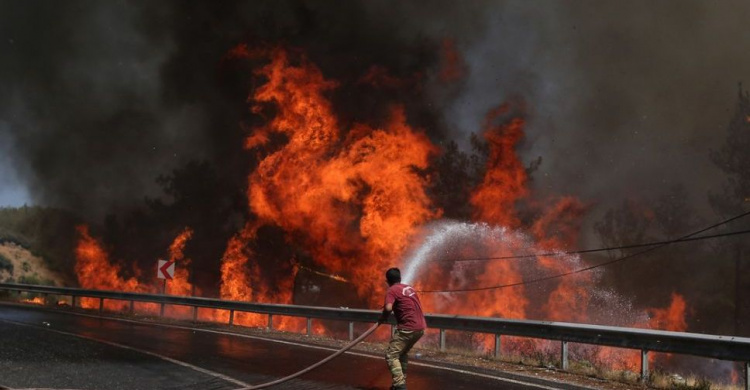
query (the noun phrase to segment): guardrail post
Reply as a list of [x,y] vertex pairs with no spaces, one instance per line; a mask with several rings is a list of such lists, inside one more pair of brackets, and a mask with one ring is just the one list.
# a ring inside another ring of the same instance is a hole
[[641,350],[641,372],[640,379],[643,383],[644,382],[649,378],[648,355],[649,351],[644,349],[645,350]]
[[500,357],[501,347],[501,335],[495,333],[494,338],[494,355],[495,359]]
[[349,322],[349,341],[353,341],[354,339],[354,324],[353,322]]
[[268,316],[268,322],[267,326],[266,331],[270,331],[273,330],[273,316],[274,315],[270,314]]
[[229,321],[229,326],[233,326],[234,324],[234,314],[235,314],[234,310],[230,310]]
[[441,352],[444,352],[445,350],[446,344],[445,333],[445,329],[440,329],[439,338],[439,348]]
[[76,297],[75,295],[71,295],[71,304],[72,308],[75,308],[76,306]]
[[160,317],[164,317],[165,307],[165,303],[162,302],[160,305]]
[[132,299],[130,302],[130,313],[133,314],[134,314],[134,302]]
[[561,369],[564,370],[568,370],[569,366],[568,355],[568,342],[563,340],[562,342],[561,340]]
[[101,314],[103,311],[103,302],[104,298],[100,298],[99,311]]
[[309,336],[311,335],[312,331],[312,318],[307,318],[307,330],[306,335]]
[[193,322],[197,322],[198,308],[199,307],[195,306],[193,308]]
[[750,390],[750,362],[745,362],[745,390]]
[[43,301],[43,305],[47,305],[48,295],[47,293],[43,293],[42,295]]

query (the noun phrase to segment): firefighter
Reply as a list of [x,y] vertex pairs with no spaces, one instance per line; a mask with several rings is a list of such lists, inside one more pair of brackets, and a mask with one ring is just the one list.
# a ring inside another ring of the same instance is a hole
[[379,322],[386,323],[392,310],[397,321],[397,327],[391,338],[385,354],[386,361],[392,376],[392,389],[406,390],[406,376],[408,360],[408,352],[423,335],[426,328],[426,322],[418,295],[411,286],[401,283],[401,274],[399,268],[389,268],[385,274],[388,285],[383,312]]

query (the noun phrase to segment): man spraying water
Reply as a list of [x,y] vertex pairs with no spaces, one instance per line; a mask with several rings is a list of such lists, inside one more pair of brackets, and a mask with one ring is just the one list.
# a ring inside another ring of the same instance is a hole
[[393,379],[392,389],[406,390],[406,375],[408,360],[408,353],[414,345],[423,335],[426,328],[426,323],[421,304],[416,292],[411,286],[401,283],[401,274],[399,268],[389,268],[386,273],[386,280],[389,286],[387,290],[383,312],[379,322],[383,323],[387,322],[390,312],[393,311],[397,322],[397,328],[390,341],[385,354],[386,360]]

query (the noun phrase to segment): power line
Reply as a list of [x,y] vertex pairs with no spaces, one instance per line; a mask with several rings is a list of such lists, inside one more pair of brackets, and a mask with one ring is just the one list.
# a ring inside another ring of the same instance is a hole
[[609,261],[567,272],[529,280],[523,280],[518,282],[501,285],[471,288],[448,290],[421,290],[420,293],[446,293],[469,292],[482,291],[498,289],[518,286],[537,283],[556,279],[575,274],[581,273],[623,261],[652,251],[673,243],[687,240],[704,232],[729,223],[733,221],[744,217],[750,215],[750,211],[748,211],[700,230],[686,235],[674,240],[666,241],[662,244],[656,245],[644,250]]
[[533,254],[513,255],[494,257],[460,258],[439,260],[439,262],[460,262],[483,261],[515,259],[542,257],[565,256],[563,255],[581,254],[610,251],[654,246],[703,240],[724,237],[746,234],[750,233],[750,229],[747,230],[735,231],[718,234],[687,238],[638,244],[627,245],[615,247],[610,247],[570,251],[546,252]]

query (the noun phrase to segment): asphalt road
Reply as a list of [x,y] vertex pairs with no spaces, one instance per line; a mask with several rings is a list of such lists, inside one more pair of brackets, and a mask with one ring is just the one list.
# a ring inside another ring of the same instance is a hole
[[[319,348],[234,335],[172,328],[108,319],[86,317],[64,312],[12,305],[0,304],[0,388],[91,389],[191,389],[212,390],[235,389],[280,378],[304,368],[333,353]],[[273,389],[389,389],[390,378],[383,359],[350,354],[346,354],[302,377],[278,386]],[[409,368],[408,386],[410,390],[438,389],[565,389],[554,385],[534,383],[523,384],[513,379],[496,379],[486,376],[412,364]]]

